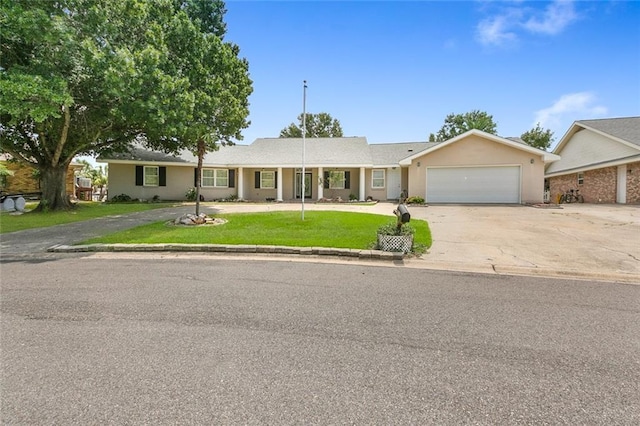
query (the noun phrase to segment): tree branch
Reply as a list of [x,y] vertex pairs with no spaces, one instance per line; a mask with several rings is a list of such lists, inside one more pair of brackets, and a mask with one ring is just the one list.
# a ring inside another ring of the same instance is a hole
[[58,163],[64,146],[67,140],[70,124],[70,117],[71,117],[70,113],[69,108],[64,105],[62,107],[64,114],[64,123],[61,135],[56,147],[52,160],[52,163],[55,167]]

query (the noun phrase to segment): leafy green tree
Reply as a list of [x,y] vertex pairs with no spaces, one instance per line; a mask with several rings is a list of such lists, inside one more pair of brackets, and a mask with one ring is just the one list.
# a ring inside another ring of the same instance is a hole
[[0,66],[0,150],[11,154],[15,159],[33,166],[41,175],[42,197],[39,209],[64,209],[69,207],[64,182],[67,168],[75,155],[97,153],[108,149],[121,150],[132,138],[161,123],[167,110],[161,99],[172,99],[167,92],[178,89],[171,79],[155,69],[162,53],[153,16],[164,9],[159,1],[157,9],[143,0],[126,0],[115,2],[104,0],[67,0],[58,2],[30,0],[14,0],[0,4],[0,34],[2,54]]
[[[172,30],[167,32],[167,48],[174,58],[171,71],[178,78],[182,76],[187,78],[183,90],[191,99],[187,116],[181,115],[176,123],[180,136],[169,143],[172,150],[186,149],[194,153],[198,159],[196,178],[196,214],[200,214],[200,194],[202,165],[204,156],[207,152],[218,150],[220,145],[233,145],[233,139],[242,140],[241,130],[248,126],[248,98],[252,91],[252,84],[248,72],[248,62],[239,56],[239,47],[231,43],[222,42],[225,29],[223,19],[224,7],[218,2],[206,2],[193,0],[185,3],[212,6],[192,9],[190,13],[175,16]],[[211,22],[205,26],[202,22]]]
[[[76,155],[95,155],[127,149],[133,139],[141,140],[149,147],[172,153],[189,145],[195,132],[202,134],[203,140],[226,140],[239,134],[236,128],[246,126],[246,114],[240,105],[247,105],[246,80],[240,83],[241,89],[234,87],[232,76],[241,78],[239,68],[246,72],[248,64],[237,58],[238,48],[220,41],[225,28],[222,16],[224,4],[217,0],[66,0],[54,2],[46,0],[15,0],[0,3],[0,37],[1,42],[0,75],[0,151],[9,153],[15,158],[36,168],[41,174],[43,194],[39,209],[64,209],[69,207],[64,181],[68,165]],[[202,130],[212,122],[213,116],[218,127]],[[236,103],[234,96],[246,97]],[[201,124],[191,130],[189,124]],[[209,83],[213,88],[202,88]]]
[[543,150],[548,150],[554,140],[553,133],[551,130],[542,128],[538,122],[535,127],[532,129],[523,133],[520,138],[527,144],[533,147]]
[[462,114],[449,114],[445,119],[444,124],[435,136],[432,132],[429,137],[429,142],[441,141],[445,141],[464,133],[472,129],[477,129],[492,134],[497,134],[497,125],[494,121],[492,116],[485,112],[476,110]]
[[[340,123],[337,119],[332,118],[330,114],[323,112],[316,114],[306,113],[305,127],[306,129],[305,137],[311,138],[328,137],[343,137],[343,132]],[[280,131],[280,138],[302,138],[303,120],[303,116],[301,113],[298,117],[298,126],[294,122]]]

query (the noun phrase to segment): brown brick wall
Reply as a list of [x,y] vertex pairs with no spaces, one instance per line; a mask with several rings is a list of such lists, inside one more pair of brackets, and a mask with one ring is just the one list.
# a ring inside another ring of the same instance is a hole
[[[576,173],[549,178],[549,184],[552,202],[557,202],[559,195],[571,189],[578,189],[583,196],[586,203],[606,203],[611,204],[616,203],[617,193],[617,166],[600,169],[592,170],[583,172],[584,180],[582,185],[578,185],[578,174]],[[627,166],[627,204],[640,204],[640,162],[632,163]]]
[[13,172],[13,176],[6,176],[6,186],[2,189],[8,193],[31,192],[36,192],[40,191],[39,181],[33,177],[33,168],[20,163],[10,162],[3,162],[7,169]]
[[627,204],[640,204],[640,162],[630,163],[632,164],[627,165]]
[[[4,191],[10,193],[33,192],[40,192],[40,184],[38,179],[34,178],[33,173],[34,169],[30,166],[14,162],[8,161],[3,163],[7,169],[13,172],[15,174],[6,177],[6,186],[1,189]],[[66,181],[66,191],[69,195],[74,194],[75,189],[74,180],[74,166],[70,166],[67,172]]]

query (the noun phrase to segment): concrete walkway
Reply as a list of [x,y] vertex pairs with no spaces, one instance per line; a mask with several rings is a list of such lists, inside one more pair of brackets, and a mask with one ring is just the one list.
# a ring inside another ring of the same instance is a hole
[[[433,244],[428,253],[419,258],[406,258],[400,262],[402,267],[490,273],[590,279],[640,284],[640,206],[594,205],[576,204],[553,208],[539,208],[524,206],[444,206],[410,207],[411,218],[428,220],[432,232]],[[182,214],[195,211],[193,205],[134,213],[124,216],[114,216],[52,227],[4,234],[0,236],[0,251],[3,257],[22,257],[45,252],[51,246],[76,244],[87,239],[160,220],[171,220]],[[286,210],[301,210],[301,205],[296,203],[266,204],[240,203],[202,204],[201,210],[207,214]],[[379,203],[374,205],[321,204],[306,203],[304,211],[319,210],[354,211],[387,215],[393,220],[395,204]],[[338,257],[324,256],[319,261],[346,261]],[[303,261],[316,260],[304,255]]]

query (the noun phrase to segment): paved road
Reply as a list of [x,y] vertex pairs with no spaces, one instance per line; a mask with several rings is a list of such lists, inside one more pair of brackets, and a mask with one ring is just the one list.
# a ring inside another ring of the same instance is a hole
[[166,255],[161,259],[129,254],[101,256],[4,260],[2,265],[1,330],[1,418],[3,424],[350,424],[552,424],[629,425],[640,424],[640,286],[365,266],[231,260],[202,255]]

